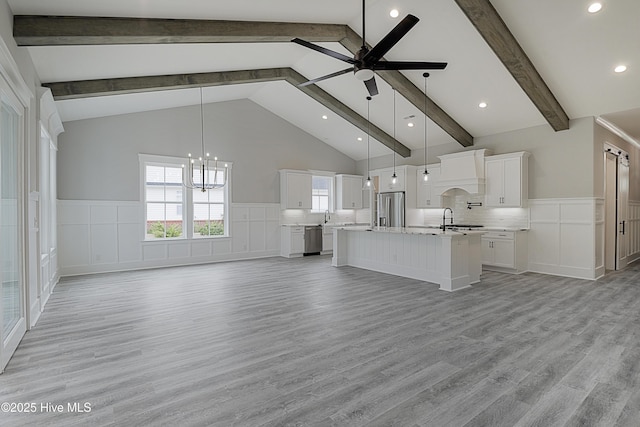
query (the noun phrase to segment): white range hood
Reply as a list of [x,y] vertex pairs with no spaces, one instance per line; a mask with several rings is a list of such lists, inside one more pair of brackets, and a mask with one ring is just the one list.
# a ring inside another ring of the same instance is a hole
[[453,189],[461,189],[471,194],[484,194],[485,188],[485,156],[491,154],[488,149],[480,149],[438,156],[441,162],[440,176],[434,188],[437,195],[441,195],[446,192]]

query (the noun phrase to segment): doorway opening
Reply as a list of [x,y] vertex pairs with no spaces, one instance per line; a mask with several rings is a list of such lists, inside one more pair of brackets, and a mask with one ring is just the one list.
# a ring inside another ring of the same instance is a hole
[[619,270],[626,267],[628,251],[627,244],[627,227],[629,184],[629,155],[624,151],[610,144],[604,144],[604,175],[605,181],[604,185],[605,221],[605,270]]

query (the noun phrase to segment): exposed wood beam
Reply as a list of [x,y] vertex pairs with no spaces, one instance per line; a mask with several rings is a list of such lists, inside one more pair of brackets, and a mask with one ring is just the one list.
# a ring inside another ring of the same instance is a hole
[[569,118],[526,54],[495,9],[489,0],[455,0],[459,6],[497,56],[552,127],[556,131],[569,129]]
[[147,76],[116,78],[63,82],[43,83],[43,86],[50,88],[55,100],[62,100],[104,96],[189,88],[196,87],[219,86],[248,83],[284,80],[285,76],[281,68],[268,69],[186,74]]
[[[88,45],[152,43],[227,43],[250,42],[287,42],[296,37],[313,42],[339,42],[354,54],[362,44],[361,36],[345,25],[325,24],[228,21],[182,20],[135,18],[66,17],[17,15],[14,18],[14,38],[19,46]],[[428,99],[427,116],[463,146],[473,146],[473,138],[467,131],[430,99]],[[398,71],[385,71],[377,74],[424,113],[424,93]],[[313,89],[304,92],[311,95]]]
[[[136,93],[197,87],[219,86],[284,80],[291,84],[361,130],[367,133],[367,120],[319,87],[314,85],[299,88],[299,84],[305,82],[306,78],[291,68],[274,68],[268,69],[202,73],[152,76],[134,77],[78,81],[47,83],[42,85],[51,89],[55,100],[74,99],[132,93]],[[411,150],[376,126],[372,124],[370,128],[371,136],[403,157],[411,156]]]
[[[314,99],[327,107],[332,111],[366,133],[368,131],[367,124],[367,120],[333,97],[316,85],[311,85],[300,87],[299,85],[307,81],[307,78],[289,67],[288,72],[287,81]],[[411,154],[411,150],[399,142],[372,123],[369,130],[371,136],[398,154],[403,157],[409,157]]]
[[201,43],[247,43],[270,42],[289,42],[294,37],[308,38],[315,41],[336,42],[345,37],[347,26],[336,24],[323,24],[238,21],[131,18],[48,16],[15,15],[13,32],[14,38],[19,46],[93,45],[134,44]]

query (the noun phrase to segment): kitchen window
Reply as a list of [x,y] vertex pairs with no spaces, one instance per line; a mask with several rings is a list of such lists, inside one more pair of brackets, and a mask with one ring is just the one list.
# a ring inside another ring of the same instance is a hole
[[[195,239],[217,237],[228,237],[228,200],[230,192],[230,179],[226,176],[227,184],[223,188],[207,190],[203,192],[199,189],[191,189],[184,186],[187,169],[182,167],[187,159],[139,154],[143,197],[145,232],[144,240],[149,241],[175,239]],[[194,176],[194,182],[200,181],[199,176]],[[228,175],[232,165],[228,164]]]
[[333,211],[333,205],[332,201],[333,197],[333,176],[317,176],[315,174],[312,178],[312,207],[311,211],[318,212]]

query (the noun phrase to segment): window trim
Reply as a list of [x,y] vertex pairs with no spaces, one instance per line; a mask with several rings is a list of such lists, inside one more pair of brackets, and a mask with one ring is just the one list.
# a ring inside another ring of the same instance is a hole
[[[146,218],[147,214],[146,209],[147,202],[145,192],[145,170],[147,165],[168,166],[181,166],[186,164],[187,158],[139,153],[139,179],[141,212],[142,220],[142,234],[141,238],[143,243],[156,243],[160,242],[165,243],[173,241],[205,241],[209,239],[222,239],[231,237],[231,211],[230,206],[232,202],[232,162],[218,160],[219,164],[227,164],[228,173],[224,196],[224,235],[194,237],[193,223],[194,225],[193,215],[194,209],[193,194],[190,188],[184,186],[182,206],[183,212],[183,232],[181,237],[171,238],[147,239],[146,232]],[[186,182],[188,168],[184,167],[182,177],[183,183]]]
[[[309,170],[309,172],[312,176],[312,181],[314,177],[325,177],[331,179],[330,188],[330,193],[328,198],[329,206],[329,212],[334,214],[336,205],[335,200],[336,183],[335,177],[336,173],[334,172],[327,171]],[[312,213],[324,213],[324,210],[313,210],[313,202],[310,211]],[[313,185],[312,187],[312,198],[313,196]]]

